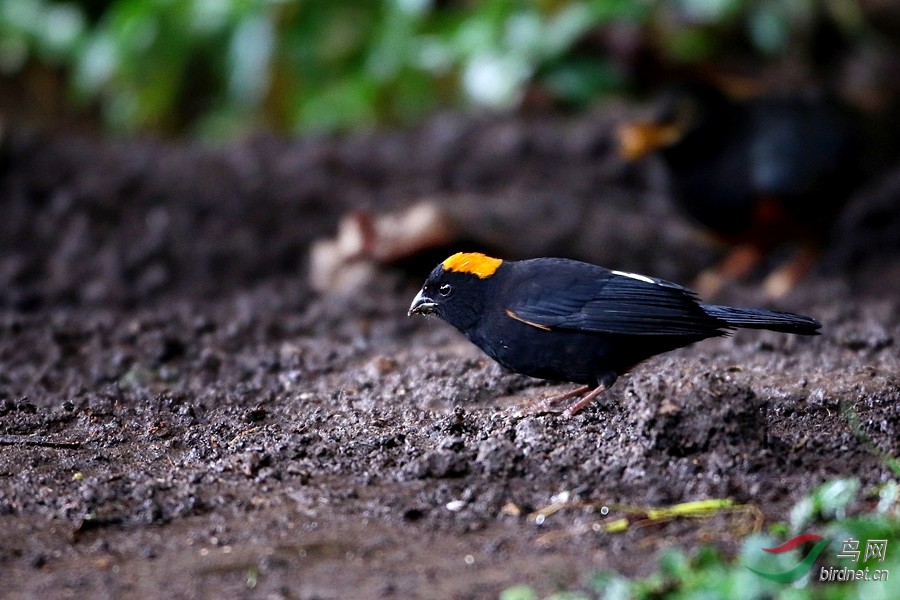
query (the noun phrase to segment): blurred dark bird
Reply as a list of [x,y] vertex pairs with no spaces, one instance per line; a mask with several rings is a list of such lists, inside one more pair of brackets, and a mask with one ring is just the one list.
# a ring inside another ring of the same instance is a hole
[[763,96],[741,101],[733,100],[712,86],[689,86],[668,93],[649,119],[622,124],[617,132],[621,154],[630,161],[656,151],[668,167],[672,197],[692,217],[735,248],[714,268],[702,274],[695,285],[703,295],[715,295],[727,282],[744,278],[754,271],[768,254],[787,243],[799,245],[791,259],[768,276],[763,286],[768,296],[777,298],[787,292],[811,267],[838,212],[861,181],[863,158],[856,127],[849,113],[820,95]]
[[804,335],[817,335],[821,324],[811,318],[797,314],[758,309],[702,304],[690,290],[663,280],[632,273],[611,270],[590,264],[561,258],[542,258],[520,261],[505,261],[477,253],[456,253],[434,268],[410,306],[409,314],[435,314],[465,334],[468,339],[505,368],[535,378],[581,384],[580,388],[544,401],[547,408],[579,396],[584,397],[567,407],[568,414],[577,413],[634,366],[653,356],[708,338],[727,335],[736,328],[762,329]]

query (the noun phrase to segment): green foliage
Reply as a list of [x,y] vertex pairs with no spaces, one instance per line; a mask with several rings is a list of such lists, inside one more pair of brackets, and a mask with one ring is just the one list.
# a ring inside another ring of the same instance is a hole
[[0,0],[0,74],[8,75],[21,70],[31,55],[42,61],[52,64],[63,63],[76,53],[86,34],[86,24],[84,14],[78,6],[70,3],[55,3],[44,0]]
[[629,73],[600,47],[581,53],[578,44],[611,23],[642,28],[644,39],[676,61],[697,61],[715,56],[737,31],[748,37],[762,55],[788,52],[795,32],[809,26],[818,8],[814,0],[601,0],[483,0],[478,2],[419,0],[119,0],[108,1],[0,0],[0,73],[19,73],[37,62],[61,70],[75,102],[99,107],[111,131],[128,132],[141,130],[192,131],[221,138],[266,125],[291,131],[332,130],[386,122],[411,122],[439,106],[470,105],[506,110],[520,104],[529,86],[537,86],[559,102],[580,106],[627,83]]
[[790,517],[791,531],[795,534],[817,519],[827,520],[842,519],[846,516],[847,507],[856,496],[859,490],[859,481],[851,479],[841,479],[827,482],[802,499],[793,507]]
[[[529,586],[516,586],[504,590],[500,595],[499,600],[539,600],[538,596]],[[545,598],[545,600],[588,600],[588,597],[583,594],[576,592],[557,592]]]
[[[877,501],[873,510],[851,517],[846,514],[854,502],[859,502],[859,482],[854,480],[835,480],[824,484],[800,501],[791,513],[791,524],[774,524],[770,534],[752,534],[742,540],[740,553],[735,560],[728,560],[712,547],[703,547],[693,551],[671,549],[661,554],[657,570],[649,576],[631,579],[609,572],[602,572],[593,576],[588,585],[591,594],[578,592],[568,598],[600,597],[606,600],[619,600],[719,598],[799,600],[886,599],[896,597],[894,582],[888,581],[819,582],[822,568],[882,569],[895,577],[900,570],[900,509],[897,482],[889,482],[871,494]],[[808,574],[793,584],[780,583],[756,575],[748,566],[769,573],[782,573],[796,566],[810,549],[802,547],[792,551],[778,554],[767,553],[761,550],[777,546],[800,530],[813,531],[832,540]],[[867,540],[887,540],[885,561],[874,558],[853,563],[837,557],[845,540],[858,540],[862,551]],[[537,600],[541,597],[529,586],[516,586],[501,593],[501,600]],[[547,598],[558,598],[560,592]]]

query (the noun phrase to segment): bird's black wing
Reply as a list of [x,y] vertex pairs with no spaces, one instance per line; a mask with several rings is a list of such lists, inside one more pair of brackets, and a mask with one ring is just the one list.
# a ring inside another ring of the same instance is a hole
[[729,329],[726,323],[706,313],[698,303],[690,290],[666,281],[634,274],[617,272],[577,263],[581,268],[569,269],[565,263],[552,274],[520,282],[513,300],[507,307],[508,316],[538,327],[588,332],[633,335],[680,335],[709,337],[722,334]]

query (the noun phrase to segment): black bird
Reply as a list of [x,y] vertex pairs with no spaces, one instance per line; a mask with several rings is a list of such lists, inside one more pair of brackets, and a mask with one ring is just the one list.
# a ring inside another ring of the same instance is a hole
[[736,249],[698,285],[702,293],[713,294],[728,280],[743,278],[756,268],[769,253],[786,243],[800,243],[794,259],[766,280],[765,287],[770,296],[781,296],[812,266],[817,252],[841,208],[863,177],[862,123],[851,112],[823,94],[770,94],[742,100],[731,99],[712,85],[682,86],[666,94],[650,117],[623,124],[618,131],[620,153],[631,161],[655,150],[668,167],[671,195],[684,211]]
[[433,270],[412,303],[408,314],[435,314],[465,334],[468,339],[505,368],[536,378],[582,384],[576,390],[547,400],[549,406],[577,396],[585,396],[567,409],[569,414],[577,413],[634,366],[650,357],[712,337],[723,336],[738,328],[763,329],[803,335],[817,335],[821,323],[806,316],[783,312],[702,304],[690,290],[660,279],[608,269],[583,262],[559,258],[541,258],[519,261],[506,261],[477,253],[454,253]]

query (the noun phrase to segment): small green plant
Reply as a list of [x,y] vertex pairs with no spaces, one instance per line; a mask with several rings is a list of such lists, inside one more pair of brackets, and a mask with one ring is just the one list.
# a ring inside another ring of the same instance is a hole
[[[540,596],[529,586],[514,586],[501,594],[501,600],[542,600],[546,598],[603,598],[609,600],[635,600],[665,598],[681,599],[704,598],[788,599],[793,600],[887,599],[895,597],[894,585],[889,576],[900,572],[900,487],[894,480],[873,490],[861,501],[872,509],[848,517],[852,504],[860,502],[860,483],[855,480],[834,480],[822,485],[798,502],[791,513],[791,523],[774,523],[766,534],[756,533],[744,537],[738,557],[730,560],[713,547],[702,547],[694,551],[672,549],[662,552],[656,572],[645,577],[630,579],[611,572],[600,572],[590,578],[584,589],[573,596]],[[794,583],[783,583],[760,576],[753,569],[769,573],[783,573],[797,566],[805,554],[802,546],[791,552],[771,553],[762,550],[775,548],[788,536],[812,529],[829,542],[814,565]],[[854,571],[869,572],[870,580],[836,581],[836,573],[848,566]],[[867,558],[864,553],[868,542],[877,542],[885,551]],[[859,561],[838,556],[845,550],[854,547],[860,550]],[[887,580],[873,580],[870,576],[876,571],[889,574]]]

